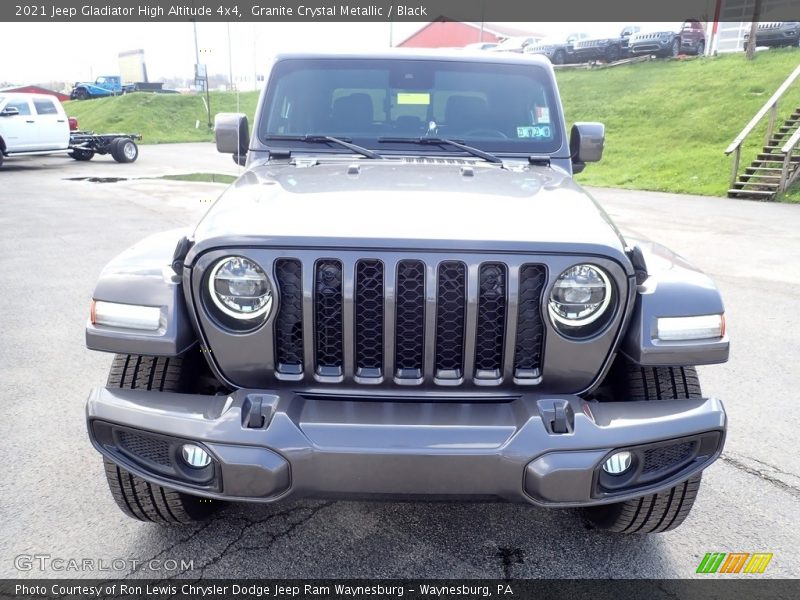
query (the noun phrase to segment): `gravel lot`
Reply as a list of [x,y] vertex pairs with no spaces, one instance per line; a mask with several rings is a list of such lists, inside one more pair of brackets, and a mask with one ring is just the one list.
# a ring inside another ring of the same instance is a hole
[[[4,276],[0,304],[4,342],[0,347],[0,380],[3,408],[0,429],[0,456],[7,458],[0,479],[0,577],[60,576],[58,571],[18,571],[14,557],[39,553],[61,558],[194,560],[191,577],[689,577],[706,551],[774,552],[766,576],[798,577],[800,478],[793,387],[798,374],[797,293],[800,288],[800,206],[602,189],[593,192],[625,232],[654,239],[678,251],[712,275],[724,293],[733,356],[728,364],[700,369],[705,393],[724,399],[731,425],[725,455],[706,472],[700,497],[690,518],[677,531],[658,536],[620,537],[588,532],[573,511],[550,511],[510,504],[390,503],[304,501],[274,506],[229,507],[215,520],[193,529],[165,528],[138,523],[120,514],[107,490],[100,459],[87,440],[83,406],[90,387],[104,383],[111,356],[85,350],[83,329],[96,276],[111,257],[151,232],[192,224],[224,186],[141,178],[169,173],[212,172],[236,174],[238,167],[209,144],[142,146],[139,162],[123,166],[103,157],[83,164],[58,156],[8,160],[0,171],[0,268]],[[126,177],[126,181],[103,183],[69,180],[78,177]],[[89,571],[68,574],[77,577],[118,576],[127,572]],[[142,576],[173,576],[181,570],[139,571]]]

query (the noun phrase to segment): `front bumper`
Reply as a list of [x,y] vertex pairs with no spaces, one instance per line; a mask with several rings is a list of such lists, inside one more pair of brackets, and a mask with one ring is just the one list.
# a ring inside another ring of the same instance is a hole
[[[153,483],[197,495],[227,500],[269,502],[290,497],[362,497],[367,496],[500,498],[546,506],[581,506],[616,502],[667,489],[707,467],[719,456],[724,442],[726,415],[719,399],[700,399],[605,403],[587,402],[576,396],[539,396],[530,394],[500,402],[445,402],[307,397],[290,392],[239,390],[225,397],[96,388],[87,401],[89,435],[97,450],[124,468]],[[631,449],[636,457],[631,471],[641,472],[626,486],[624,477],[611,481],[599,468],[610,454],[618,449]],[[203,446],[214,459],[202,476],[180,464],[180,445],[190,441]],[[653,471],[651,456],[680,458]]]

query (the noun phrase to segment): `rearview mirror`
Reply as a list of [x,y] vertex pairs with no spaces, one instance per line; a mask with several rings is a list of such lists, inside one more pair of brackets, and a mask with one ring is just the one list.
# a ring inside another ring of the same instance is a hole
[[19,111],[18,108],[14,107],[6,107],[0,112],[0,116],[5,117],[11,116],[15,116],[19,115]]
[[215,122],[214,126],[216,147],[220,153],[229,153],[233,155],[233,161],[240,165],[244,165],[246,160],[246,156],[249,145],[249,139],[248,120],[246,115],[241,113],[218,113],[215,117]]
[[597,162],[601,160],[604,147],[604,136],[605,128],[602,123],[590,122],[580,122],[574,124],[571,130],[570,141],[570,151],[574,173],[580,173],[585,167],[586,163],[591,162]]

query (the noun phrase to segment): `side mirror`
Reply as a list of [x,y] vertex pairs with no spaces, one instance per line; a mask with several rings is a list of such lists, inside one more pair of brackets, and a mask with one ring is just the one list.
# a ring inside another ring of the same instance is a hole
[[214,124],[216,147],[220,153],[229,153],[233,155],[233,161],[240,165],[244,165],[246,160],[246,156],[249,145],[249,139],[248,120],[246,114],[236,113],[218,113],[215,117],[215,124]]
[[15,116],[19,115],[19,111],[18,108],[14,107],[6,107],[0,112],[0,116],[3,117]]
[[602,123],[588,122],[580,122],[574,124],[571,130],[570,141],[570,151],[574,173],[579,173],[584,170],[586,163],[600,161],[602,157],[604,146],[605,128]]

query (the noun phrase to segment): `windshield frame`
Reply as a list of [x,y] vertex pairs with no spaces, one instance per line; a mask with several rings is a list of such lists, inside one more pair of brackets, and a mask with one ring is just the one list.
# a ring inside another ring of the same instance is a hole
[[[326,63],[352,63],[342,68],[357,68],[359,63],[383,64],[401,62],[417,62],[440,63],[445,66],[452,65],[480,65],[485,68],[502,67],[535,71],[530,76],[541,84],[550,113],[550,125],[553,130],[552,139],[540,143],[519,138],[497,139],[476,139],[458,135],[430,134],[434,137],[450,137],[464,144],[495,155],[508,158],[536,156],[560,157],[565,145],[564,121],[559,93],[554,78],[545,65],[533,61],[485,60],[477,61],[458,57],[368,56],[305,55],[295,56],[289,55],[277,59],[273,64],[260,100],[259,113],[254,136],[265,151],[278,155],[286,153],[312,155],[328,154],[341,155],[344,151],[324,142],[305,142],[268,139],[276,134],[267,130],[269,122],[269,116],[276,93],[278,80],[292,68],[302,67],[302,63],[306,63],[310,69],[318,68]],[[380,132],[371,137],[354,134],[338,134],[353,143],[386,156],[469,156],[469,154],[452,147],[445,149],[432,144],[400,144],[382,143],[377,140],[382,137],[395,137],[391,132]],[[308,136],[329,135],[325,132],[308,132]]]

